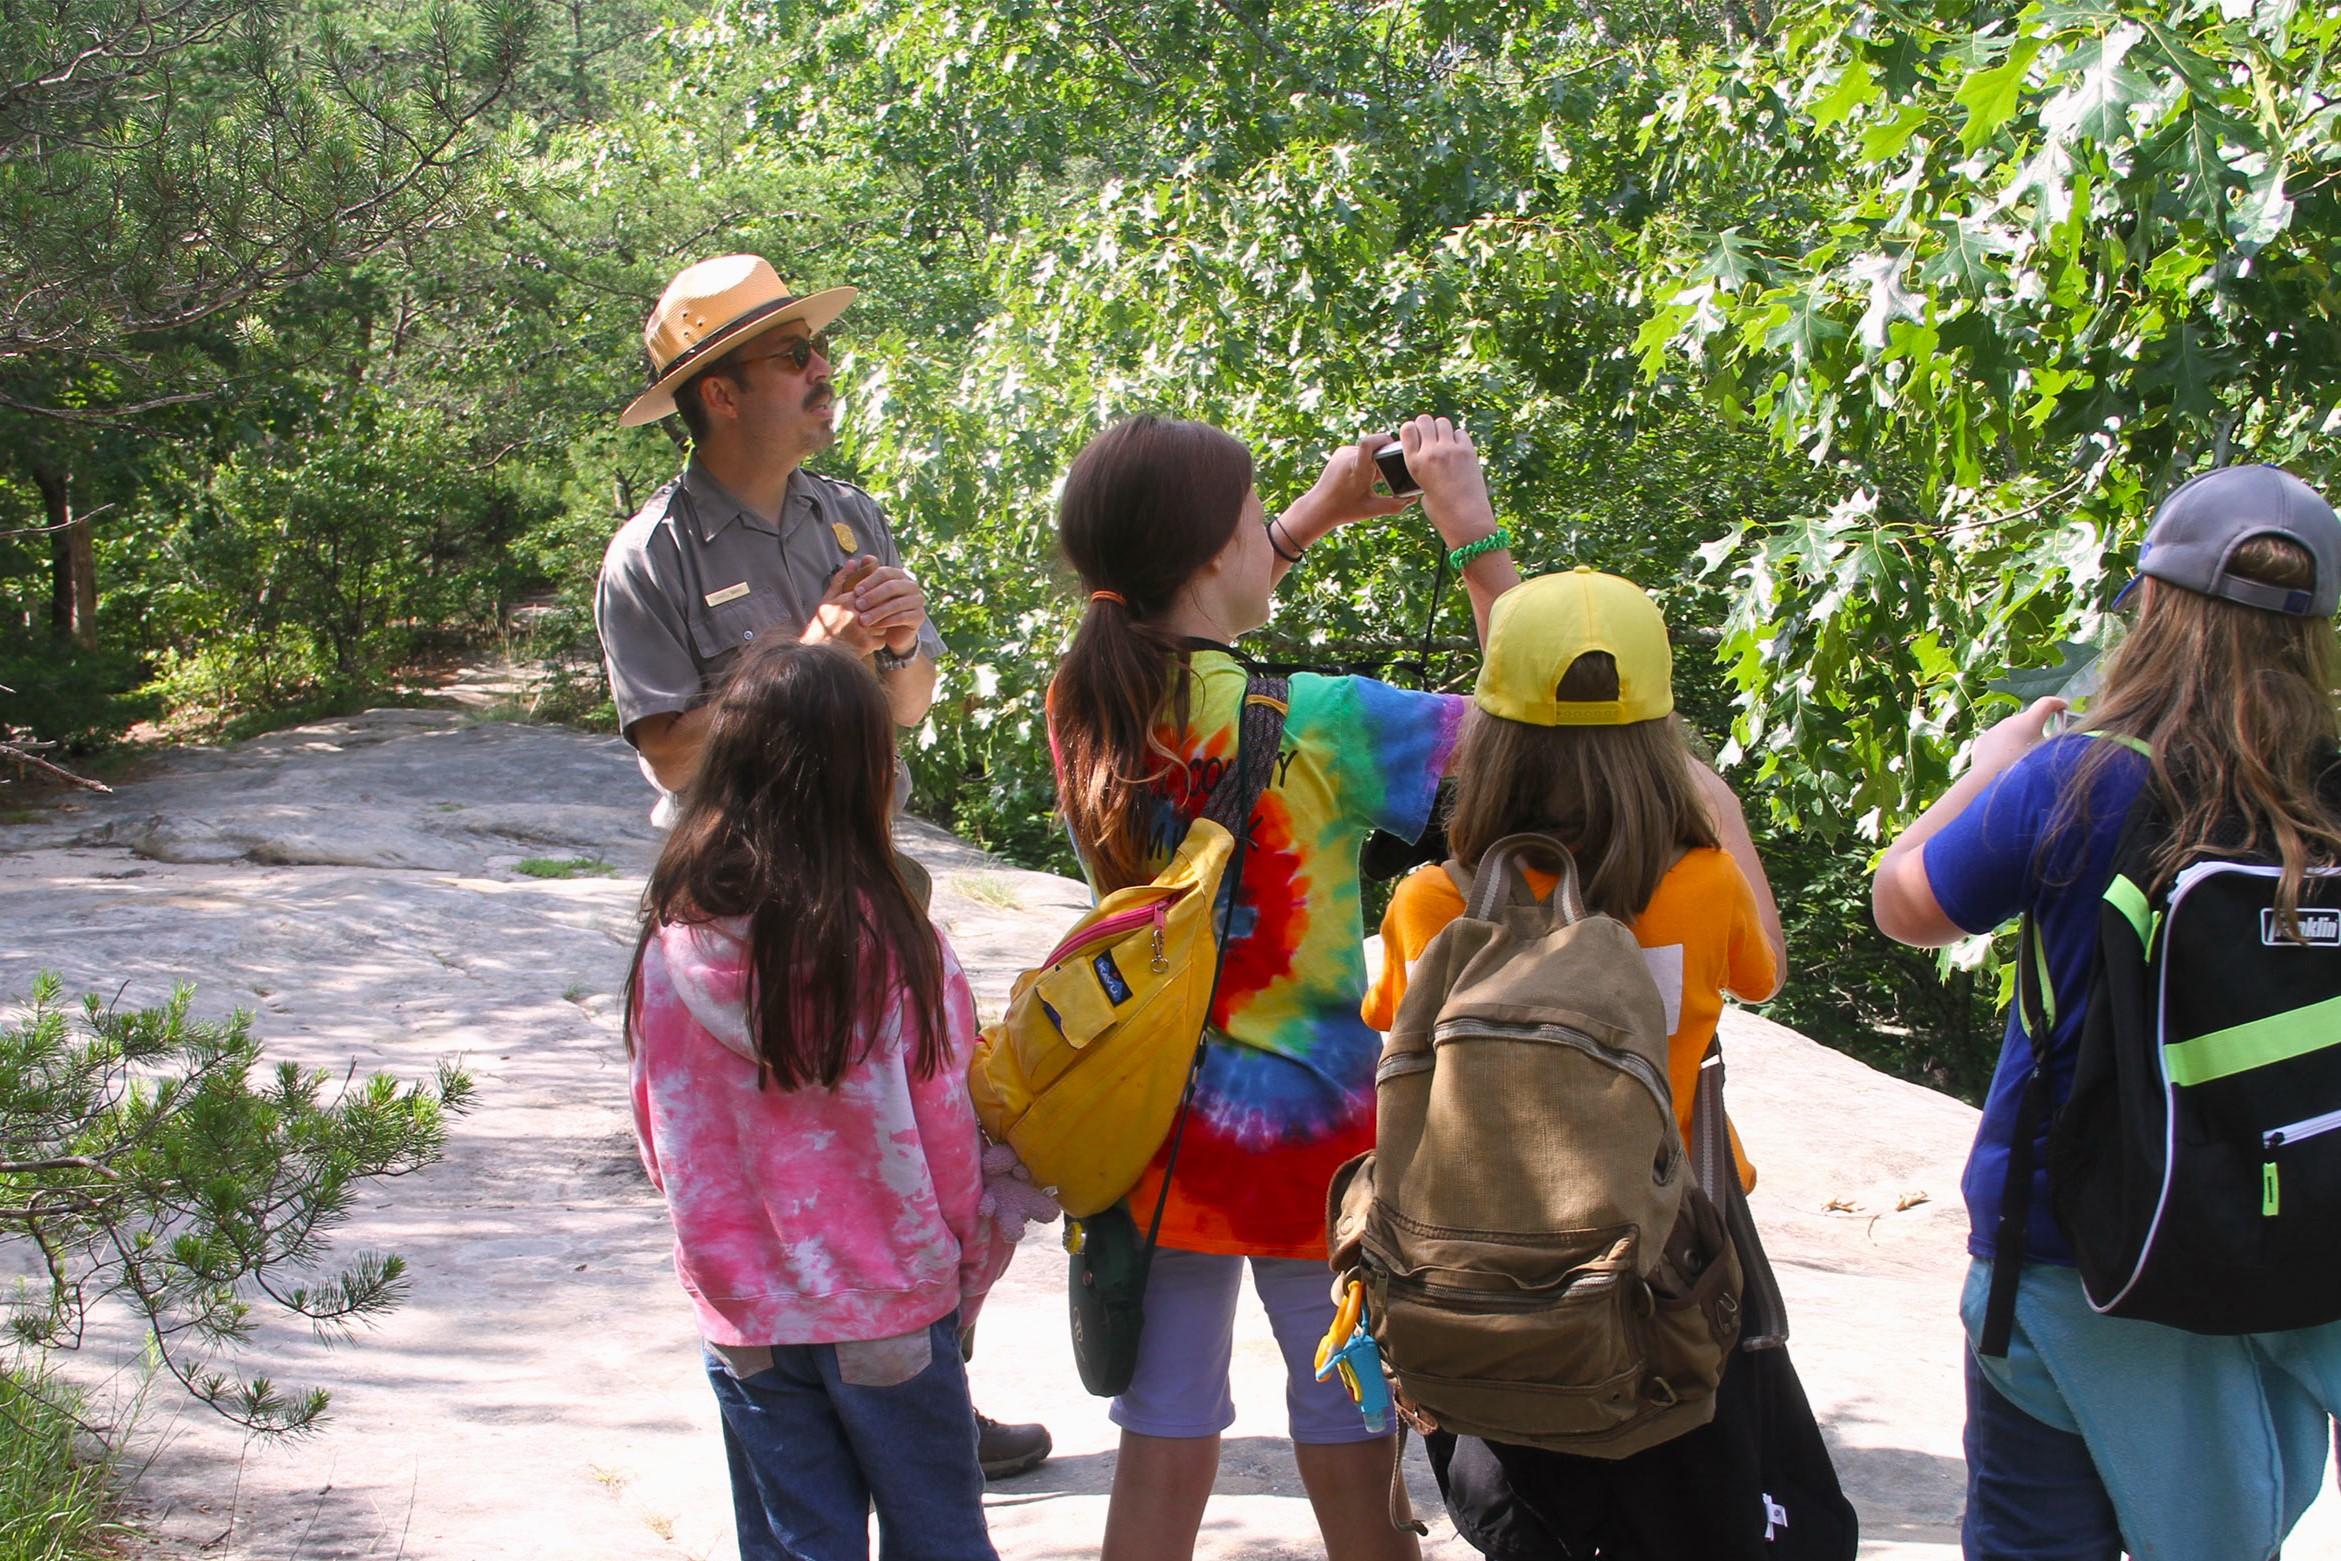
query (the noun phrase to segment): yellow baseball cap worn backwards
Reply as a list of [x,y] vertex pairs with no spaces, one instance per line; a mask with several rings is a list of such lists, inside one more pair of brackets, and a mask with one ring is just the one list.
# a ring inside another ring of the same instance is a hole
[[[1573,571],[1531,579],[1501,596],[1492,609],[1487,646],[1474,697],[1481,708],[1501,718],[1542,726],[1618,726],[1661,718],[1673,712],[1670,647],[1663,617],[1650,597],[1631,581],[1581,566]],[[1620,697],[1606,701],[1560,701],[1555,695],[1562,678],[1580,655],[1604,651],[1615,659]]]

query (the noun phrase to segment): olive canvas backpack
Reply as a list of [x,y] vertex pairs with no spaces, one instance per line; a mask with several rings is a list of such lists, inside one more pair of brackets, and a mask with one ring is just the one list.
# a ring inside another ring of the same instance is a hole
[[[1585,908],[1572,855],[1549,835],[1510,836],[1488,849],[1466,889],[1464,913],[1434,936],[1416,962],[1377,1068],[1377,1147],[1341,1168],[1328,1195],[1333,1268],[1364,1281],[1371,1329],[1405,1407],[1447,1431],[1528,1447],[1619,1459],[1710,1421],[1723,1365],[1740,1338],[1741,1269],[1719,1208],[1699,1186],[1679,1130],[1668,1080],[1665,1006],[1630,928]],[[1521,870],[1530,860],[1561,875],[1549,903],[1538,903]]]

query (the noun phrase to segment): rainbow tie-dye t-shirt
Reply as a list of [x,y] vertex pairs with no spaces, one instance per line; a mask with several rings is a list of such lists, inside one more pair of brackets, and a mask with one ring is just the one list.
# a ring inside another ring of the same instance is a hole
[[[1379,828],[1412,841],[1426,824],[1461,727],[1467,701],[1455,696],[1403,691],[1367,678],[1296,675],[1277,765],[1254,812],[1234,928],[1211,1017],[1213,1027],[1163,1221],[1163,1244],[1206,1252],[1309,1258],[1325,1257],[1324,1199],[1333,1171],[1374,1142],[1374,1074],[1381,1040],[1359,1017],[1365,982],[1358,860],[1367,833]],[[1169,775],[1157,790],[1156,868],[1165,863],[1206,801],[1209,781],[1236,755],[1238,707],[1248,678],[1241,662],[1221,651],[1199,651],[1187,732],[1164,728],[1157,735],[1188,767]],[[1142,1228],[1154,1211],[1167,1144],[1128,1201]]]

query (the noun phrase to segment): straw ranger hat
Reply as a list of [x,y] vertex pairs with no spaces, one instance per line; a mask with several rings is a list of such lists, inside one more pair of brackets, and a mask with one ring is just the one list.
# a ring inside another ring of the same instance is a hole
[[845,285],[801,296],[791,294],[767,260],[753,255],[729,255],[698,262],[678,274],[667,286],[645,324],[644,338],[654,382],[624,410],[620,426],[639,426],[674,413],[676,387],[748,340],[786,323],[801,323],[810,334],[820,332],[856,298],[858,289]]

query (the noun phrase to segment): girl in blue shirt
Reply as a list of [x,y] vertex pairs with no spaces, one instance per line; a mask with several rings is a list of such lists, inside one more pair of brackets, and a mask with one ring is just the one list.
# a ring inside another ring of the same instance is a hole
[[[2308,867],[2341,862],[2334,608],[2341,589],[2341,520],[2311,489],[2272,467],[2233,467],[2196,477],[2166,499],[2146,540],[2134,628],[2113,655],[2088,727],[2122,742],[2043,734],[2065,701],[2045,698],[1993,726],[1976,742],[1969,771],[1887,849],[1872,895],[1879,928],[1908,945],[1941,946],[2030,912],[2048,958],[2051,989],[2064,996],[2048,1039],[2053,1104],[2067,1096],[2096,956],[2095,923],[2126,812],[2144,785],[2160,787],[2175,829],[2156,864],[2165,879],[2212,840],[2283,861],[2282,899],[2295,904]],[[2045,1152],[2036,1152],[2030,1225],[2010,1347],[2004,1359],[1978,1353],[2000,1198],[2032,1047],[2014,1010],[1963,1184],[1971,1220],[1971,1267],[1961,1309],[1968,1330],[1965,1552],[1970,1561],[2113,1561],[2125,1548],[2139,1561],[2267,1561],[2322,1485],[2330,1414],[2341,1401],[2341,1324],[2274,1334],[2210,1336],[2094,1312],[2052,1211]]]

